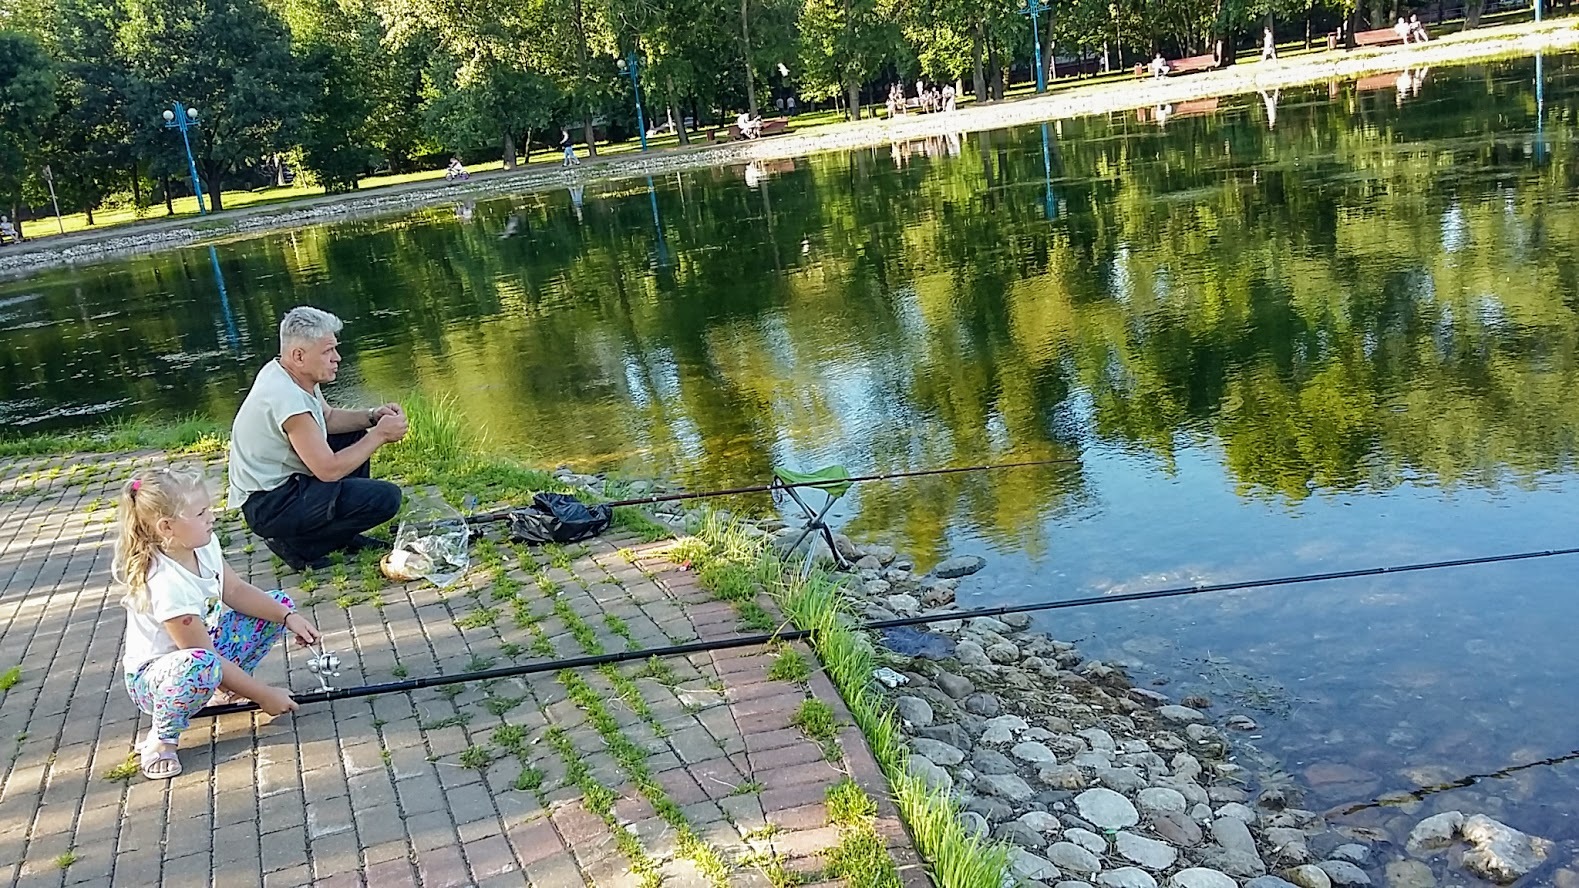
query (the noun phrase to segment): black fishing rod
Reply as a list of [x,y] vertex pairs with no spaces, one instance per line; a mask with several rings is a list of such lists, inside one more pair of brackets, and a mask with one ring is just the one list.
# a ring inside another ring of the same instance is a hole
[[1419,801],[1430,795],[1455,789],[1469,787],[1488,779],[1501,779],[1523,771],[1539,767],[1553,766],[1579,760],[1579,748],[1564,754],[1522,764],[1509,766],[1489,773],[1466,775],[1456,779],[1387,795],[1365,802],[1356,803],[1329,811],[1330,816],[1344,816],[1375,808],[1397,806],[1404,797]]
[[[792,488],[821,487],[839,484],[847,484],[1004,469],[1078,463],[1080,458],[1058,458],[1053,459],[991,464],[836,478],[789,483],[779,482],[708,491],[650,495],[598,503],[610,507],[640,506],[669,502],[767,492]],[[473,524],[487,523],[506,519],[520,507],[513,507],[467,516],[466,521]]]
[[[1464,567],[1579,554],[1579,547],[1485,556],[1210,584],[1201,583],[1146,591],[937,613],[869,622],[852,627],[862,631],[876,631],[941,622],[1120,603],[1146,601],[1211,593]],[[491,680],[655,658],[661,658],[810,638],[813,631],[797,629],[785,631],[694,642],[678,645],[530,663],[486,670],[424,677],[353,688],[328,690],[292,695],[297,703],[315,703],[416,690],[435,686]],[[257,710],[257,704],[248,702],[204,708],[195,717],[215,716]]]

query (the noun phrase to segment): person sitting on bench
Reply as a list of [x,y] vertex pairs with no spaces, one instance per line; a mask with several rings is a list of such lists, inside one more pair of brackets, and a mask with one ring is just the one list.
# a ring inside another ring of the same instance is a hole
[[749,113],[743,111],[737,116],[736,125],[742,139],[756,139],[761,135],[762,121],[758,118],[753,118]]
[[1171,67],[1168,62],[1159,51],[1150,64],[1150,70],[1154,79],[1166,77]]
[[403,408],[393,403],[364,410],[329,407],[319,386],[335,380],[340,359],[336,335],[344,325],[334,314],[311,307],[298,307],[287,312],[280,324],[280,354],[259,372],[234,421],[229,449],[229,507],[240,508],[247,525],[262,537],[269,549],[295,570],[326,567],[329,552],[388,547],[388,543],[364,536],[363,532],[395,517],[404,496],[396,484],[370,478],[370,457],[379,447],[402,440],[408,429]]

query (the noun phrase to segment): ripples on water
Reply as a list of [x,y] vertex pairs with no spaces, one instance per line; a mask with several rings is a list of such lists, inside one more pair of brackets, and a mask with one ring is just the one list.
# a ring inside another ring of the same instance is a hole
[[[992,565],[961,592],[972,605],[1573,545],[1575,476],[1579,181],[1575,162],[1576,60],[1568,56],[1529,60],[1239,97],[1135,113],[550,194],[517,196],[227,243],[48,274],[0,287],[0,421],[22,428],[61,428],[126,414],[232,413],[288,306],[316,303],[348,319],[344,393],[446,393],[500,445],[552,462],[679,478],[697,488],[761,481],[774,464],[892,470],[1079,455],[1080,465],[862,486],[838,515],[855,534],[900,544],[927,561],[948,552],[986,552]],[[1324,808],[1564,754],[1579,745],[1571,559],[1058,612],[1045,628],[1178,693],[1200,692],[1261,724],[1253,739]],[[1569,762],[1432,795],[1415,807],[1367,809],[1347,819],[1396,831],[1441,808],[1485,811],[1573,845],[1579,768]]]

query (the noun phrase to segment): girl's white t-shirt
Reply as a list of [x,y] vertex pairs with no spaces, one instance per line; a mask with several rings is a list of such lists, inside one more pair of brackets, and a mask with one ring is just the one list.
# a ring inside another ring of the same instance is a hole
[[164,624],[166,620],[182,616],[197,616],[207,625],[213,625],[221,606],[223,559],[217,535],[212,535],[209,543],[196,550],[199,569],[197,576],[162,553],[156,554],[147,579],[150,609],[146,614],[127,608],[127,625],[123,666],[128,673],[136,673],[145,663],[180,649]]

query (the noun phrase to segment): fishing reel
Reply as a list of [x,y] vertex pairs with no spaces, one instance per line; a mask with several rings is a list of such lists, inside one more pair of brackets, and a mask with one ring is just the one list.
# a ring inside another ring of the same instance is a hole
[[325,692],[335,690],[325,681],[325,677],[338,677],[340,673],[340,660],[336,654],[329,652],[326,646],[322,645],[316,648],[309,645],[309,650],[313,653],[306,661],[307,668],[317,679],[320,685],[320,690]]

